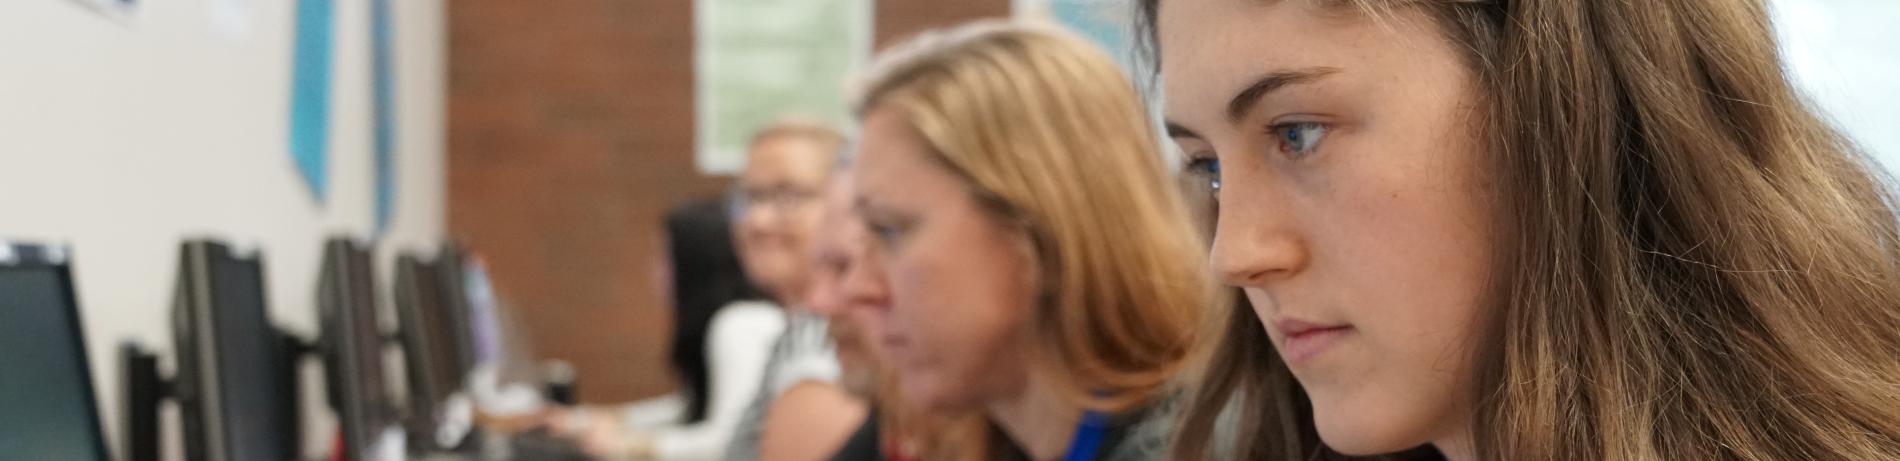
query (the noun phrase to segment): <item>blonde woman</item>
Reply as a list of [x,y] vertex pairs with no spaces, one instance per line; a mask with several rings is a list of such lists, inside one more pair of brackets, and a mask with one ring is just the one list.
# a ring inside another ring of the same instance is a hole
[[1201,244],[1166,170],[1134,87],[1106,54],[1075,38],[1033,26],[981,23],[924,35],[878,58],[857,105],[863,129],[853,172],[857,210],[871,232],[861,271],[845,284],[895,374],[905,404],[941,415],[968,415],[967,440],[935,444],[960,453],[927,453],[930,458],[999,459],[1155,459],[1166,433],[1150,421],[1190,348],[1190,333],[1210,297],[1197,255]]
[[[1232,311],[1180,432],[1175,459],[1335,459],[1401,452],[1468,460],[1900,460],[1900,236],[1890,183],[1847,141],[1810,111],[1783,73],[1762,0],[1147,0],[1142,2],[1157,42],[1170,133],[1218,203],[1211,267],[1250,304]],[[1233,456],[1210,455],[1208,440],[1235,404],[1241,433]]]

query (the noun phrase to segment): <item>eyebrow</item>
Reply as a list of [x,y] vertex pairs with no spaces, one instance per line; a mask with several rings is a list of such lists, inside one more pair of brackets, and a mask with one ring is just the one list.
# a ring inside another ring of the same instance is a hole
[[1165,122],[1166,135],[1170,138],[1186,138],[1203,139],[1199,134],[1184,126],[1174,122]]
[[852,204],[852,211],[856,219],[863,220],[867,220],[876,216],[890,213],[885,204],[878,202],[882,201],[874,197],[864,196],[854,197]]
[[[1235,95],[1228,103],[1226,114],[1230,123],[1238,123],[1256,103],[1270,93],[1291,85],[1308,83],[1338,72],[1340,68],[1328,67],[1312,67],[1308,68],[1280,71],[1265,75]],[[1169,128],[1171,135],[1177,127],[1171,124]],[[1184,134],[1192,135],[1191,131],[1183,130]]]

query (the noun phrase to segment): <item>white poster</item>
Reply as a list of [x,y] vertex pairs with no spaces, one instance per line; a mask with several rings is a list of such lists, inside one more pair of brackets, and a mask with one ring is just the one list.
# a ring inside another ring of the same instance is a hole
[[847,82],[870,56],[871,0],[696,0],[695,57],[697,136],[696,166],[702,173],[716,175],[732,174],[743,168],[745,144],[751,133],[762,125],[786,116],[811,117],[831,122],[842,128],[849,124]]

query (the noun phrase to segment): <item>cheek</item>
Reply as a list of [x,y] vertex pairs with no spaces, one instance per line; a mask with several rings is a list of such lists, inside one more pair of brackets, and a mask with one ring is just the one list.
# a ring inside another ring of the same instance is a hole
[[894,358],[883,346],[884,335],[889,329],[889,316],[881,310],[852,308],[843,318],[855,326],[861,338],[866,351],[883,363],[888,364],[896,363]]
[[1465,180],[1461,162],[1444,162],[1418,168],[1389,170],[1382,176],[1366,175],[1355,178],[1362,186],[1330,203],[1333,210],[1314,231],[1315,245],[1327,260],[1317,268],[1327,282],[1326,291],[1364,334],[1363,362],[1351,374],[1355,383],[1314,399],[1330,411],[1316,412],[1316,422],[1332,444],[1382,450],[1421,441],[1467,411],[1471,367],[1470,353],[1476,341],[1474,325],[1486,314],[1493,258],[1493,206],[1484,187]]
[[765,211],[754,209],[745,212],[738,217],[735,228],[736,233],[746,240],[757,240],[769,233],[770,227],[766,225]]
[[935,394],[938,404],[956,406],[971,404],[1005,388],[1023,373],[1018,339],[1028,311],[1018,272],[988,256],[985,247],[948,243],[927,248],[954,248],[959,250],[917,254],[904,261],[901,268],[893,267],[893,321],[909,335],[912,358],[905,368],[905,379],[927,388],[918,391]]
[[1271,298],[1266,294],[1265,290],[1258,288],[1244,288],[1243,292],[1247,306],[1243,306],[1253,310],[1255,320],[1266,332],[1272,340],[1278,341],[1280,335],[1277,330],[1268,325],[1268,319],[1272,319],[1275,311]]
[[749,276],[753,277],[753,282],[763,288],[772,288],[768,286],[782,282],[787,264],[782,256],[782,252],[777,251],[766,245],[756,245],[747,250],[748,254],[745,263],[745,269]]
[[809,259],[809,251],[817,234],[820,222],[817,213],[800,213],[790,221],[778,233],[778,242],[787,253],[784,257],[795,260],[802,260]]
[[1431,155],[1439,160],[1387,175],[1376,183],[1386,186],[1364,188],[1365,195],[1355,202],[1367,204],[1341,216],[1334,235],[1352,242],[1335,246],[1346,261],[1355,261],[1348,270],[1359,280],[1364,295],[1377,298],[1354,303],[1358,308],[1383,310],[1376,318],[1385,319],[1394,339],[1419,343],[1416,352],[1439,351],[1441,357],[1466,345],[1458,344],[1469,337],[1469,325],[1480,319],[1494,265],[1496,212],[1487,185],[1466,179],[1478,166],[1449,154]]
[[1364,242],[1352,285],[1336,287],[1339,304],[1351,312],[1350,316],[1363,339],[1352,352],[1359,359],[1337,370],[1325,387],[1310,393],[1315,405],[1315,423],[1326,443],[1342,451],[1361,454],[1400,450],[1430,441],[1469,414],[1474,319],[1481,315],[1484,285],[1476,254],[1452,249],[1460,247],[1458,239],[1440,239],[1412,234],[1413,246]]
[[[836,285],[829,280],[819,279],[809,284],[808,296],[805,302],[806,306],[819,314],[829,317],[834,317],[840,310],[839,298],[835,289]],[[829,277],[821,275],[817,277]]]
[[1368,223],[1336,234],[1342,237],[1358,237],[1353,244],[1341,245],[1341,254],[1352,263],[1350,268],[1340,268],[1358,281],[1360,295],[1370,298],[1351,303],[1353,308],[1374,311],[1361,313],[1367,321],[1383,321],[1395,328],[1413,330],[1397,336],[1423,341],[1463,332],[1462,326],[1476,319],[1486,289],[1492,261],[1488,235],[1466,220],[1455,218],[1457,206],[1447,204],[1436,206],[1419,206],[1433,211],[1399,212],[1389,209],[1383,217],[1367,217],[1365,221],[1397,220],[1408,225]]
[[962,355],[956,352],[982,349],[1013,331],[1019,315],[1012,311],[1020,309],[1005,299],[1006,284],[995,267],[974,267],[966,258],[942,258],[941,264],[925,264],[894,273],[893,290],[895,314],[911,326],[917,339],[947,358]]

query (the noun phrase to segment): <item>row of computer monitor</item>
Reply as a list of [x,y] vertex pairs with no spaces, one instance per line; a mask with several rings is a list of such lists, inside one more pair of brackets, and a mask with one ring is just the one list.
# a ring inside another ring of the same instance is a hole
[[[184,455],[195,461],[295,459],[300,451],[298,364],[307,353],[322,357],[328,399],[340,422],[342,459],[360,459],[387,434],[419,434],[404,441],[415,451],[446,449],[455,442],[436,438],[443,403],[460,391],[476,359],[466,257],[455,246],[446,246],[430,258],[404,254],[398,258],[392,288],[400,328],[387,334],[379,325],[377,280],[368,248],[350,239],[332,239],[325,244],[317,298],[321,333],[314,343],[285,333],[269,320],[261,255],[242,255],[216,241],[195,240],[182,244],[173,302],[174,366],[169,380],[159,374],[157,357],[131,341],[120,349],[125,433],[123,459],[138,461],[158,459],[158,402],[169,397],[181,410]],[[25,459],[109,459],[90,373],[70,263],[63,248],[0,242],[0,453]],[[408,405],[399,410],[384,383],[384,345],[393,340],[400,343],[407,371]]]

